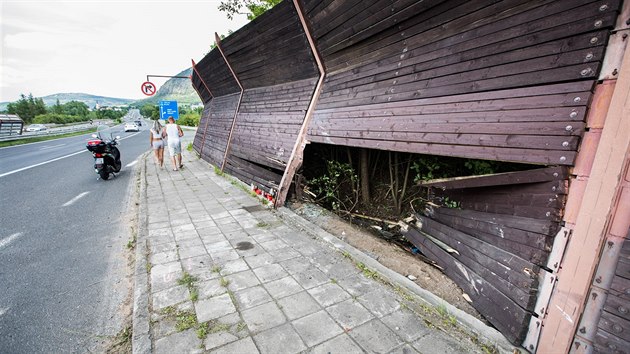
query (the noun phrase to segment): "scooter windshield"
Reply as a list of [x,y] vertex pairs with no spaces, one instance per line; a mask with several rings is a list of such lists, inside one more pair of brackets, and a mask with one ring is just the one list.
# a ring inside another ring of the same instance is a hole
[[111,127],[103,124],[98,126],[96,133],[99,139],[103,140],[104,141],[109,141],[113,140],[113,132]]

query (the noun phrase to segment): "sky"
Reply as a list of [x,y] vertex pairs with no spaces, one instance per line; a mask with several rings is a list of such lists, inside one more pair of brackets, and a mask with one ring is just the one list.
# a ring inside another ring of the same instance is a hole
[[[198,63],[214,44],[214,33],[227,34],[229,30],[235,31],[248,22],[244,15],[240,15],[231,20],[217,9],[221,1],[192,1],[160,0],[60,1],[0,0],[0,35],[2,42],[0,57],[0,102],[19,100],[21,94],[41,97],[58,93],[83,93],[117,98],[140,99],[148,97],[141,92],[141,84],[146,81],[148,75],[175,75],[191,66],[191,59]],[[158,88],[168,79],[162,78],[149,78]]]

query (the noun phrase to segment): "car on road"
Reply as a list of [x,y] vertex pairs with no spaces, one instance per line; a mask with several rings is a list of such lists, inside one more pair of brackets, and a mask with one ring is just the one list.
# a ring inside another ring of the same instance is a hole
[[29,126],[26,129],[27,132],[36,132],[45,130],[48,128],[43,124],[33,124]]
[[139,126],[142,126],[142,121],[141,120],[137,120],[133,122],[135,123]]
[[126,123],[124,126],[124,131],[126,132],[133,131],[138,132],[139,130],[139,126],[135,123]]

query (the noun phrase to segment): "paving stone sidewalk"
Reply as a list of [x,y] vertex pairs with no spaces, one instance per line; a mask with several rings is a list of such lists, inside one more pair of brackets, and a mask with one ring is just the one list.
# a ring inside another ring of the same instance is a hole
[[142,161],[141,222],[137,245],[133,348],[134,353],[363,353],[466,353],[483,352],[484,348],[470,340],[455,338],[426,321],[407,305],[404,293],[374,278],[372,270],[364,268],[344,252],[304,230],[289,223],[246,191],[247,187],[227,177],[215,174],[213,167],[190,152],[184,151],[184,169],[173,172],[167,160],[164,169],[157,168],[150,154]]

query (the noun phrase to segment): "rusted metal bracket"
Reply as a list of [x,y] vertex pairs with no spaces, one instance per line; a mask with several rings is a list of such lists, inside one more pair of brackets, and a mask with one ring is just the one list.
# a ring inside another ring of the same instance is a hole
[[[197,70],[196,67],[196,63],[191,58],[192,64],[192,68],[195,73],[196,73],[200,80],[203,84],[206,89],[209,93],[212,98],[214,98],[214,96],[203,78]],[[192,81],[192,76],[191,79]]]
[[223,161],[221,166],[221,170],[223,173],[229,151],[231,140],[236,120],[240,107],[244,91],[243,87],[241,83],[236,74],[232,68],[222,48],[220,36],[215,31],[215,37],[216,45],[222,56],[225,62],[237,83],[240,89],[240,94],[238,102],[235,111],[232,124],[230,130],[228,137]]
[[282,206],[286,199],[290,185],[296,171],[301,165],[303,161],[303,154],[306,143],[306,135],[316,104],[319,99],[326,74],[320,54],[318,51],[305,18],[303,8],[298,0],[292,0],[308,41],[319,71],[320,76],[308,106],[306,113],[284,173],[280,183],[278,193],[274,205],[275,207]]

